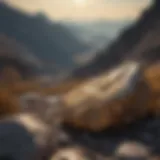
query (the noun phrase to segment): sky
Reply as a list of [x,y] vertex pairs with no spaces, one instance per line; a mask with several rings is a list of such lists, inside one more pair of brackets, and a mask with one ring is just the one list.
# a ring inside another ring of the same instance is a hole
[[151,4],[151,0],[3,0],[5,1],[9,4],[17,8],[25,11],[29,13],[33,14],[37,12],[43,12],[50,18],[56,20],[62,20],[66,19],[71,20],[92,20],[107,19],[112,20],[129,19],[133,19],[133,20],[140,16],[140,15],[144,8]]

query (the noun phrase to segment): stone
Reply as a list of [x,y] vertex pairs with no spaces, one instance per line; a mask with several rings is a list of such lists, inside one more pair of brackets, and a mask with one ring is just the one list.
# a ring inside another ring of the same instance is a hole
[[99,131],[112,126],[117,126],[123,124],[127,124],[133,122],[139,118],[144,117],[148,111],[147,106],[149,98],[150,92],[148,87],[146,83],[143,78],[143,71],[141,66],[139,62],[128,61],[130,62],[125,62],[108,72],[90,79],[69,92],[62,97],[63,103],[66,109],[64,117],[64,122],[69,125],[75,127],[95,131]]

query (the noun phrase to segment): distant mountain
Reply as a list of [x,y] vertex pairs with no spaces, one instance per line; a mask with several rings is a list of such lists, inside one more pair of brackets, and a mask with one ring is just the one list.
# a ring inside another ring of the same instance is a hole
[[95,21],[90,21],[92,22],[84,21],[62,21],[61,23],[69,29],[81,40],[89,45],[93,48],[101,48],[105,46],[110,44],[111,41],[117,37],[121,30],[127,26],[131,25],[132,21],[128,20],[111,21],[107,20],[99,20]]
[[83,52],[87,50],[88,46],[81,42],[66,28],[60,24],[55,23],[46,18],[42,13],[36,14],[38,15],[31,16],[12,8],[5,4],[1,2],[0,5],[0,34],[2,33],[14,39],[22,44],[31,51],[34,55],[35,56],[44,63],[46,67],[43,72],[49,71],[53,71],[58,73],[60,70],[58,69],[66,69],[64,70],[72,69],[76,66],[75,62],[71,58],[77,53]]
[[97,56],[89,63],[81,67],[73,72],[72,76],[75,77],[86,77],[98,74],[99,73],[109,69],[114,66],[126,59],[134,59],[142,61],[144,61],[147,63],[156,61],[160,60],[160,1],[158,0],[154,0],[154,2],[149,8],[145,10],[141,17],[137,20],[137,22],[130,27],[123,31],[120,35],[113,43],[97,53]]

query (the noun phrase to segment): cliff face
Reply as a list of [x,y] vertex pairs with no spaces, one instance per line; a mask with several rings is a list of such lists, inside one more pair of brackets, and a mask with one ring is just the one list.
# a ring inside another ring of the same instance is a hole
[[123,33],[119,36],[117,40],[113,42],[110,46],[106,48],[97,55],[94,60],[89,63],[86,65],[78,69],[73,73],[73,77],[86,77],[94,75],[110,68],[116,65],[125,59],[134,59],[141,60],[147,62],[151,62],[156,61],[160,59],[160,6],[160,2],[157,0],[155,0],[152,6],[145,10],[141,17],[137,21],[136,23],[129,28],[123,31]]
[[86,50],[88,47],[79,41],[70,33],[68,29],[61,25],[53,22],[48,19],[42,13],[32,16],[24,13],[12,8],[1,2],[0,5],[0,23],[1,21],[0,30],[0,34],[2,33],[8,36],[17,40],[17,41],[21,43],[27,48],[46,65],[48,70],[50,70],[49,69],[54,71],[54,66],[57,69],[56,67],[61,68],[69,69],[75,66],[74,62],[72,60],[72,56],[76,54],[76,53],[80,53]]

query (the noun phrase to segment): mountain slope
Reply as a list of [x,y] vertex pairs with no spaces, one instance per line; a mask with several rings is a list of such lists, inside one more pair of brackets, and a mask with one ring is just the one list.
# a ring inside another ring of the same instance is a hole
[[[10,77],[9,79],[11,80],[10,78],[17,78],[13,76],[19,75],[23,78],[28,78],[38,73],[41,67],[43,67],[42,63],[29,51],[22,45],[15,40],[9,37],[7,37],[4,35],[0,35],[0,77],[1,77],[0,81],[2,81],[3,78],[4,80],[4,76]],[[17,74],[13,74],[13,72],[15,73]]]
[[141,17],[137,21],[136,23],[127,29],[119,36],[117,40],[113,42],[110,46],[104,49],[97,55],[93,61],[82,67],[78,69],[73,73],[73,77],[86,77],[94,75],[104,71],[116,65],[125,59],[134,59],[143,60],[147,62],[155,61],[160,59],[160,27],[160,2],[157,0],[155,0],[152,6],[145,10]]
[[0,29],[0,33],[4,33],[6,35],[15,39],[19,42],[20,42],[34,53],[34,55],[38,57],[41,60],[47,65],[50,66],[57,65],[61,68],[71,68],[75,65],[73,61],[72,60],[72,56],[78,52],[79,53],[85,51],[87,48],[87,46],[83,44],[79,41],[70,33],[68,29],[59,24],[53,23],[49,20],[42,14],[38,14],[34,16],[31,16],[16,10],[8,6],[3,3],[0,3],[0,18],[1,24]]

